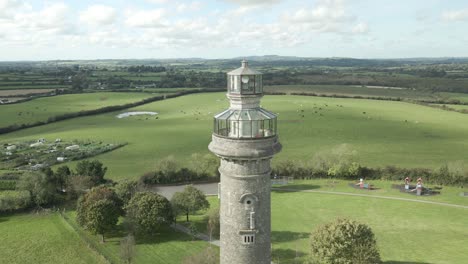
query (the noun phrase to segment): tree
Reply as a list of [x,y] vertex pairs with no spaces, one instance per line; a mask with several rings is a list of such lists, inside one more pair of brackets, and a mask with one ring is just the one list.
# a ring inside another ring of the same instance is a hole
[[190,221],[189,220],[189,214],[193,213],[198,210],[205,209],[209,208],[209,203],[206,199],[206,197],[204,193],[192,185],[187,185],[182,192],[176,192],[173,196],[171,202],[176,214],[186,213],[186,222]]
[[56,172],[54,174],[57,188],[58,186],[62,192],[65,188],[69,181],[69,177],[71,176],[71,171],[67,165],[63,165],[63,166],[58,167]]
[[126,181],[119,182],[115,189],[117,194],[122,201],[123,201],[124,205],[126,205],[137,191],[138,189],[138,182],[136,181],[130,181],[126,180]]
[[375,238],[371,228],[364,224],[359,223],[355,221],[346,219],[338,219],[333,222],[322,225],[316,228],[311,234],[310,243],[311,241],[311,254],[310,263],[354,264],[369,264],[380,263],[380,257]]
[[72,90],[80,92],[84,89],[88,88],[89,83],[87,78],[85,74],[83,73],[79,73],[73,76],[72,75],[71,82]]
[[79,198],[77,209],[77,222],[85,228],[96,234],[101,234],[102,242],[104,242],[104,233],[112,229],[117,223],[119,216],[122,215],[121,201],[113,190],[104,186],[100,186],[92,189],[87,193]]
[[19,189],[28,191],[30,195],[31,203],[37,206],[42,206],[51,204],[57,200],[57,196],[54,181],[53,176],[47,176],[46,174],[38,172],[29,172],[24,174],[19,183],[18,186]]
[[161,172],[165,175],[167,175],[175,173],[178,169],[179,167],[174,156],[171,155],[167,157],[160,160],[159,161],[156,165],[156,171],[160,171]]
[[154,234],[162,224],[167,224],[171,222],[173,217],[171,205],[165,197],[155,193],[149,192],[138,192],[133,196],[125,207],[129,220],[135,227],[138,232],[143,233],[149,233]]
[[135,241],[134,236],[129,234],[129,235],[124,238],[120,241],[120,252],[121,258],[123,262],[128,264],[132,263],[132,261],[135,255]]
[[208,154],[202,155],[198,153],[193,153],[190,160],[191,166],[196,173],[200,175],[214,176],[218,176],[219,159],[217,158],[212,154]]
[[75,174],[81,176],[85,176],[90,177],[92,182],[96,185],[100,184],[104,182],[104,176],[107,170],[107,167],[103,167],[103,165],[100,161],[96,160],[91,161],[85,160],[78,162],[76,166],[76,170]]

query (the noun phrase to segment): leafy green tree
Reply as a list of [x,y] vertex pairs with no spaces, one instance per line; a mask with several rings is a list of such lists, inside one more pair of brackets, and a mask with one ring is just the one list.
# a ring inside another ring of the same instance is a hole
[[169,156],[158,161],[158,162],[156,165],[156,171],[159,171],[166,175],[172,174],[178,170],[179,166],[174,156],[171,155]]
[[190,160],[191,166],[196,173],[200,175],[217,176],[218,176],[219,159],[217,158],[212,154],[208,154],[202,155],[198,153],[193,153]]
[[311,246],[310,263],[315,263],[352,264],[369,264],[380,263],[380,255],[377,246],[376,240],[370,227],[352,220],[344,219],[338,219],[333,222],[322,225],[316,228],[311,234],[310,240]]
[[87,161],[89,160],[84,160],[77,163],[76,168],[75,174],[81,176],[85,176],[90,177],[92,182],[96,185],[100,184],[104,182],[104,176],[107,170],[107,167],[103,167],[103,165],[99,160]]
[[176,192],[171,199],[171,203],[177,215],[182,213],[186,213],[186,221],[189,222],[189,214],[196,212],[198,210],[205,209],[209,208],[209,204],[204,193],[192,185],[187,185],[183,192]]
[[104,186],[100,186],[92,189],[87,193],[79,198],[77,208],[77,222],[85,228],[96,234],[101,234],[102,241],[104,242],[104,233],[112,229],[117,223],[119,216],[122,215],[121,201],[113,190]]
[[130,200],[125,207],[126,212],[130,222],[136,228],[137,232],[154,234],[162,224],[167,224],[171,222],[173,218],[171,204],[165,197],[155,193],[149,192],[137,192]]
[[116,186],[115,190],[120,199],[123,201],[124,205],[126,205],[138,190],[138,182],[136,181],[131,181],[125,180],[127,181],[118,182],[120,183]]
[[29,172],[24,174],[19,183],[18,186],[19,189],[28,191],[30,195],[31,203],[37,206],[49,205],[57,201],[58,198],[57,195],[54,181],[53,176],[49,176],[46,174],[38,172]]
[[88,88],[89,84],[89,82],[85,73],[79,73],[73,76],[72,75],[71,82],[72,90],[79,92],[80,92],[84,89]]
[[71,175],[71,171],[67,165],[63,165],[59,167],[58,167],[54,175],[56,183],[56,186],[60,188],[59,189],[63,191],[68,183]]

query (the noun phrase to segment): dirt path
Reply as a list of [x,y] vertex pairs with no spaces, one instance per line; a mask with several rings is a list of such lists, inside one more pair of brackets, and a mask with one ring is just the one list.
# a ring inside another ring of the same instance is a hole
[[384,199],[397,200],[423,203],[432,204],[444,206],[455,207],[459,208],[468,209],[468,206],[454,204],[438,202],[413,199],[405,198],[393,197],[376,195],[360,194],[353,193],[339,192],[328,191],[306,190],[301,190],[282,188],[277,188],[273,187],[272,190],[278,191],[293,192],[297,192],[318,193],[326,194],[345,195],[351,196],[370,197]]

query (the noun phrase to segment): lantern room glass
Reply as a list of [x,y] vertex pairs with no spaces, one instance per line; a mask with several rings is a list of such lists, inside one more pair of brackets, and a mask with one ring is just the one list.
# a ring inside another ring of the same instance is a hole
[[263,90],[262,75],[258,74],[259,75],[230,75],[228,78],[228,92],[232,94],[262,94]]
[[254,109],[236,110],[229,109],[222,112],[215,116],[214,121],[214,134],[222,137],[247,139],[251,138],[265,138],[275,136],[277,132],[277,117],[273,113],[261,108]]

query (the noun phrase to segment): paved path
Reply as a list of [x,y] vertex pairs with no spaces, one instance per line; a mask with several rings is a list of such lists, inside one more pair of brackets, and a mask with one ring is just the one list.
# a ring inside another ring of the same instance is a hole
[[438,202],[421,200],[405,198],[393,197],[376,195],[360,194],[353,193],[339,192],[329,191],[307,190],[302,190],[283,188],[278,188],[272,187],[272,190],[278,191],[293,192],[297,192],[318,193],[327,194],[342,195],[355,196],[366,197],[370,197],[384,199],[398,200],[405,201],[424,203],[445,206],[461,208],[468,209],[468,206],[454,204]]
[[[164,196],[168,199],[170,200],[175,192],[182,192],[187,185],[175,185],[171,186],[153,186],[148,189]],[[217,195],[218,189],[218,183],[204,183],[200,184],[192,184],[198,189],[199,189],[207,195]]]
[[[210,240],[208,235],[202,233],[198,233],[198,234],[194,236],[201,240],[203,240],[212,244],[219,247],[220,245],[220,241],[218,240]],[[171,227],[177,230],[185,233],[190,235],[190,232],[188,228],[182,225],[178,224],[172,224]]]

